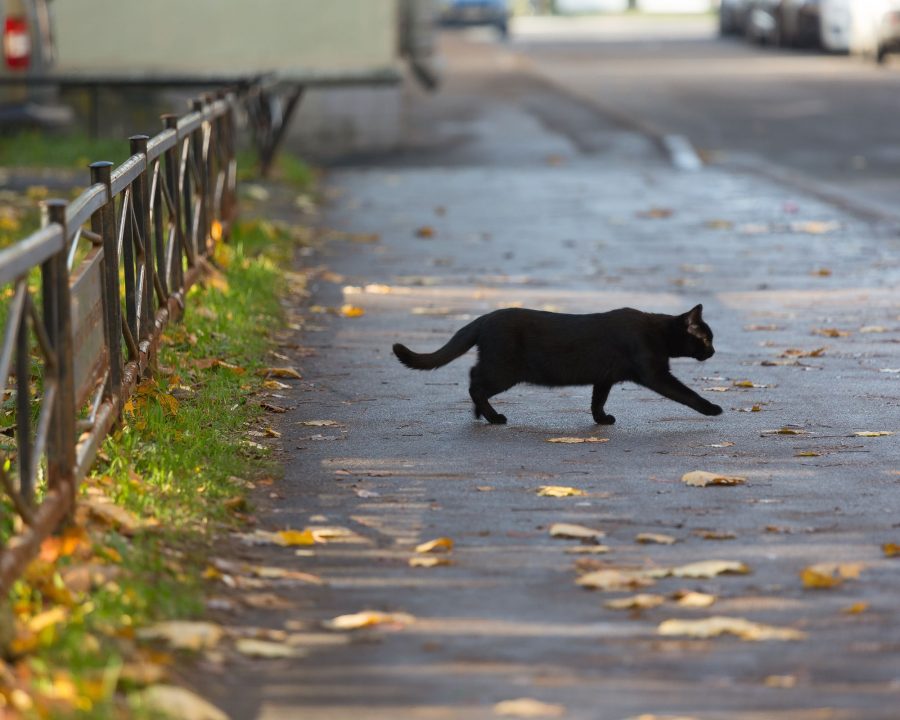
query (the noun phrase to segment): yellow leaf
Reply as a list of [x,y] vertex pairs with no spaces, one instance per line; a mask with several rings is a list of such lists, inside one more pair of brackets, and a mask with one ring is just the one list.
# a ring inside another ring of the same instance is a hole
[[883,333],[888,332],[888,328],[881,326],[864,326],[859,329],[859,333]]
[[546,441],[551,443],[568,444],[593,443],[604,443],[609,442],[609,438],[589,437],[557,437],[547,439]]
[[545,497],[553,497],[557,498],[573,496],[581,496],[586,495],[584,491],[573,487],[563,486],[540,486],[537,490],[537,495]]
[[665,599],[663,596],[652,594],[638,594],[633,596],[609,600],[604,603],[604,606],[610,609],[623,610],[636,610],[651,609],[663,604]]
[[406,613],[389,613],[369,610],[347,615],[341,615],[323,623],[324,628],[332,630],[353,630],[378,625],[404,626],[415,622],[415,618],[411,615]]
[[682,481],[689,486],[702,487],[713,485],[722,486],[731,486],[743,484],[747,481],[745,477],[724,475],[705,471],[693,471],[687,473],[682,476]]
[[803,569],[800,574],[804,587],[818,589],[835,587],[842,584],[845,579],[857,579],[864,566],[858,563],[819,563]]
[[223,236],[223,227],[220,221],[214,219],[211,224],[210,235],[213,241],[217,242],[221,240]]
[[103,523],[115,528],[126,535],[131,535],[148,524],[127,510],[117,505],[110,498],[98,491],[93,491],[90,495],[80,500],[80,505],[86,508],[93,517]]
[[866,602],[856,602],[849,606],[842,609],[841,612],[845,614],[860,614],[868,610],[870,604]]
[[344,304],[340,310],[340,314],[345,317],[352,318],[363,316],[365,314],[365,310],[363,308],[349,304]]
[[33,633],[38,634],[47,628],[54,626],[66,620],[68,616],[68,609],[60,605],[49,610],[39,613],[28,620],[26,624],[28,630]]
[[415,232],[416,237],[424,239],[430,239],[434,237],[436,233],[433,227],[429,226],[420,226]]
[[553,523],[549,529],[550,536],[558,538],[586,540],[595,540],[598,538],[605,537],[606,533],[602,531],[575,524],[563,523]]
[[711,578],[723,574],[746,574],[750,572],[749,567],[743,563],[735,561],[713,560],[691,563],[673,568],[668,573],[674,577],[685,578]]
[[813,451],[802,451],[795,453],[795,457],[819,457],[820,453]]
[[276,380],[267,380],[262,383],[262,387],[269,390],[280,390],[289,389],[291,386],[287,384],[280,382]]
[[313,533],[310,529],[305,529],[301,531],[291,529],[277,532],[276,535],[279,540],[278,544],[285,546],[290,546],[313,545],[316,541]]
[[434,567],[451,565],[452,561],[448,557],[427,556],[423,557],[413,557],[409,559],[409,566],[414,567],[429,568]]
[[636,542],[643,544],[657,544],[670,545],[676,543],[676,538],[665,534],[647,533],[641,533],[636,536]]
[[505,717],[528,718],[545,718],[562,717],[567,713],[564,705],[550,704],[531,698],[519,698],[500,702],[494,705],[493,711],[495,715]]
[[610,550],[609,546],[597,544],[599,545],[579,545],[566,548],[565,553],[568,554],[574,554],[578,555],[583,554],[607,554]]
[[713,605],[718,598],[714,595],[700,592],[690,591],[679,591],[674,596],[678,605],[689,608],[705,608]]
[[892,543],[884,543],[881,547],[883,552],[886,557],[897,557],[900,553],[900,544],[890,542]]
[[896,434],[892,431],[859,431],[852,433],[858,437],[875,437],[890,436]]
[[737,538],[736,533],[730,531],[708,530],[699,530],[694,533],[703,539],[710,540],[728,540]]
[[667,620],[660,624],[657,630],[658,634],[665,636],[684,636],[693,638],[704,639],[715,637],[725,634],[731,634],[748,641],[780,640],[801,640],[807,637],[806,633],[790,628],[784,628],[755,623],[742,618],[735,618],[719,616],[715,616],[701,620],[693,620],[673,619]]
[[577,579],[576,584],[582,587],[604,591],[629,590],[652,585],[655,581],[648,572],[637,570],[627,570],[605,569],[588,573]]
[[414,549],[418,553],[448,552],[453,549],[454,541],[448,537],[442,537],[420,544]]
[[843,331],[836,328],[821,328],[813,331],[815,334],[833,338],[843,337],[847,337],[851,334],[847,331]]

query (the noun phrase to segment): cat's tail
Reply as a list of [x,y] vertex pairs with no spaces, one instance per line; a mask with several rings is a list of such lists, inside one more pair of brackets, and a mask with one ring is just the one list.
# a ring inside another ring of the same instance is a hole
[[435,369],[449,363],[462,355],[475,345],[478,339],[480,318],[460,329],[445,346],[432,353],[421,354],[412,351],[405,346],[398,343],[393,345],[393,352],[404,365],[412,369],[427,370]]

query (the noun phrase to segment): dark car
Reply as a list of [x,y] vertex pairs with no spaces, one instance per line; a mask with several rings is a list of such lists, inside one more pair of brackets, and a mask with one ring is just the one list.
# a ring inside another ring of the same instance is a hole
[[508,36],[509,9],[506,0],[442,0],[440,5],[439,20],[442,25],[450,27],[471,26],[494,26],[503,37]]
[[820,0],[782,0],[778,11],[778,43],[787,47],[817,47],[821,45],[821,15]]
[[734,35],[743,35],[745,31],[749,4],[749,0],[721,0],[719,7],[719,28],[721,36]]

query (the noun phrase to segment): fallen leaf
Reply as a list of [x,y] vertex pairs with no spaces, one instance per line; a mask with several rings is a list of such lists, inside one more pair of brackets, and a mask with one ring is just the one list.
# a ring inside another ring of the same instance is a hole
[[746,483],[746,478],[738,476],[733,476],[723,475],[705,471],[693,471],[687,473],[682,476],[682,481],[689,486],[702,487],[713,485],[722,486],[732,486]]
[[883,552],[886,557],[895,557],[900,556],[900,544],[891,542],[882,544],[881,548]]
[[813,451],[800,451],[795,453],[795,457],[819,457],[820,453]]
[[895,434],[894,431],[857,431],[852,434],[857,437],[877,437],[890,436]]
[[414,557],[410,558],[408,563],[410,567],[415,567],[428,568],[440,566],[447,566],[452,564],[451,559],[447,557],[431,556],[426,556],[424,557]]
[[725,634],[731,634],[748,641],[781,640],[801,640],[807,637],[806,633],[794,629],[771,626],[752,622],[742,618],[735,618],[720,616],[716,616],[705,619],[699,620],[669,619],[658,625],[657,633],[664,636],[684,636],[701,639],[716,637]]
[[797,677],[793,675],[769,675],[764,680],[764,685],[768,687],[785,689],[789,689],[795,687],[797,683]]
[[800,221],[790,223],[791,232],[798,233],[818,235],[831,233],[841,228],[841,224],[836,221]]
[[651,609],[663,604],[665,600],[664,596],[653,594],[638,594],[633,596],[609,600],[604,603],[604,606],[610,609],[621,610],[638,610]]
[[694,533],[703,539],[708,540],[729,540],[734,539],[738,536],[732,531],[706,530],[699,530]]
[[790,348],[781,353],[779,357],[786,358],[784,357],[793,358],[815,358],[822,357],[825,353],[827,349],[826,347],[822,347],[809,350],[805,350],[794,348]]
[[313,427],[340,427],[342,423],[332,420],[307,420],[305,421],[301,421],[296,424],[306,426]]
[[723,442],[711,444],[707,447],[718,448],[724,448],[731,447],[735,445],[735,443],[730,441],[723,441]]
[[771,387],[765,384],[754,383],[753,381],[747,380],[742,380],[738,381],[733,381],[733,386],[739,388],[746,388],[763,389]]
[[322,623],[326,629],[341,631],[358,629],[378,625],[393,625],[404,626],[412,623],[416,620],[412,615],[405,613],[389,613],[369,610],[351,614],[338,616]]
[[647,572],[638,570],[627,570],[605,569],[587,573],[576,580],[576,584],[584,588],[607,591],[629,590],[653,585],[655,581]]
[[131,535],[147,526],[148,524],[126,509],[117,505],[109,498],[95,488],[91,488],[89,495],[79,499],[79,505],[87,509],[94,518],[126,535]]
[[365,310],[363,308],[350,304],[344,304],[340,309],[340,314],[345,317],[350,318],[354,318],[362,316],[365,314]]
[[854,615],[855,614],[861,614],[869,609],[869,603],[865,602],[856,602],[851,605],[846,607],[841,610],[842,613]]
[[705,608],[710,606],[716,602],[717,598],[715,595],[693,591],[678,591],[673,596],[679,606],[690,608]]
[[726,386],[712,386],[710,387],[703,388],[704,391],[711,392],[727,392],[731,389]]
[[549,438],[545,441],[552,443],[567,444],[592,443],[604,443],[609,442],[609,438],[589,437],[558,437],[554,438]]
[[668,573],[674,577],[685,578],[711,578],[723,574],[746,574],[750,572],[749,567],[743,563],[735,561],[713,560],[696,562],[673,568]]
[[887,327],[881,326],[874,325],[870,326],[864,326],[859,329],[859,333],[884,333],[889,331]]
[[821,328],[813,330],[813,334],[820,335],[833,338],[846,337],[850,336],[850,332],[840,330],[836,328]]
[[563,486],[540,486],[536,491],[539,496],[548,497],[553,497],[557,498],[573,496],[581,496],[586,495],[584,491],[573,487]]
[[283,643],[249,638],[241,638],[236,641],[235,648],[238,652],[249,657],[269,659],[300,657],[304,656],[305,652],[298,648]]
[[288,529],[274,533],[278,539],[277,544],[285,546],[291,546],[312,545],[316,543],[316,539],[313,532],[309,529],[305,529],[301,531]]
[[743,328],[746,331],[778,331],[784,329],[779,326],[774,324],[757,324],[753,325],[748,325]]
[[154,685],[137,694],[137,704],[141,708],[152,713],[154,717],[168,717],[180,720],[228,720],[228,716],[216,707],[198,695],[181,687],[170,685]]
[[635,538],[636,542],[643,544],[655,544],[670,545],[676,543],[676,538],[665,534],[647,533],[640,533]]
[[550,704],[531,698],[519,698],[500,702],[494,705],[493,711],[495,715],[506,717],[531,718],[556,717],[562,717],[567,713],[564,705]]
[[293,367],[271,367],[260,370],[257,374],[269,378],[283,378],[302,379],[302,374]]
[[653,207],[647,210],[638,212],[636,216],[646,219],[663,219],[671,217],[675,211],[669,208],[657,207]]
[[799,428],[786,426],[776,429],[761,431],[761,436],[772,435],[788,435],[792,436],[797,435],[804,435],[809,434],[809,432]]
[[435,237],[436,233],[433,227],[425,225],[427,226],[422,226],[416,229],[415,233],[416,237],[423,239],[430,239]]
[[222,627],[214,623],[199,621],[191,621],[173,620],[158,623],[138,630],[137,637],[143,640],[162,640],[174,649],[197,651],[216,648],[224,633]]
[[800,576],[805,588],[821,589],[834,587],[842,584],[845,579],[857,579],[863,568],[863,564],[855,563],[820,563],[806,567],[801,571]]
[[605,545],[577,545],[579,546],[568,547],[564,552],[567,554],[607,554],[611,549]]
[[442,537],[417,545],[415,549],[416,553],[433,553],[448,552],[452,550],[455,542],[449,537]]
[[259,404],[261,408],[269,412],[277,414],[283,414],[287,412],[287,408],[271,403],[267,402],[263,402]]
[[567,523],[555,523],[550,526],[549,531],[550,535],[556,538],[586,540],[594,540],[606,536],[605,532],[580,525]]
[[733,227],[733,222],[727,220],[719,219],[711,219],[713,220],[708,220],[704,223],[706,228],[717,230],[731,230]]

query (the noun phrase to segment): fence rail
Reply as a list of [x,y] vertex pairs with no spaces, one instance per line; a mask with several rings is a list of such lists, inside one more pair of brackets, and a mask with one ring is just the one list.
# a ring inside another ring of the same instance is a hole
[[131,157],[117,167],[105,161],[91,164],[91,186],[72,201],[50,200],[42,205],[42,229],[0,253],[0,287],[7,301],[0,353],[0,383],[3,411],[16,417],[0,456],[0,493],[6,496],[0,520],[9,538],[0,551],[0,601],[43,542],[73,510],[78,484],[88,471],[102,441],[116,423],[131,392],[154,365],[159,338],[166,324],[182,314],[187,292],[203,270],[217,241],[227,237],[235,211],[236,168],[235,149],[236,115],[245,93],[223,92],[194,101],[189,115],[163,115],[165,129],[155,137],[131,136]]

